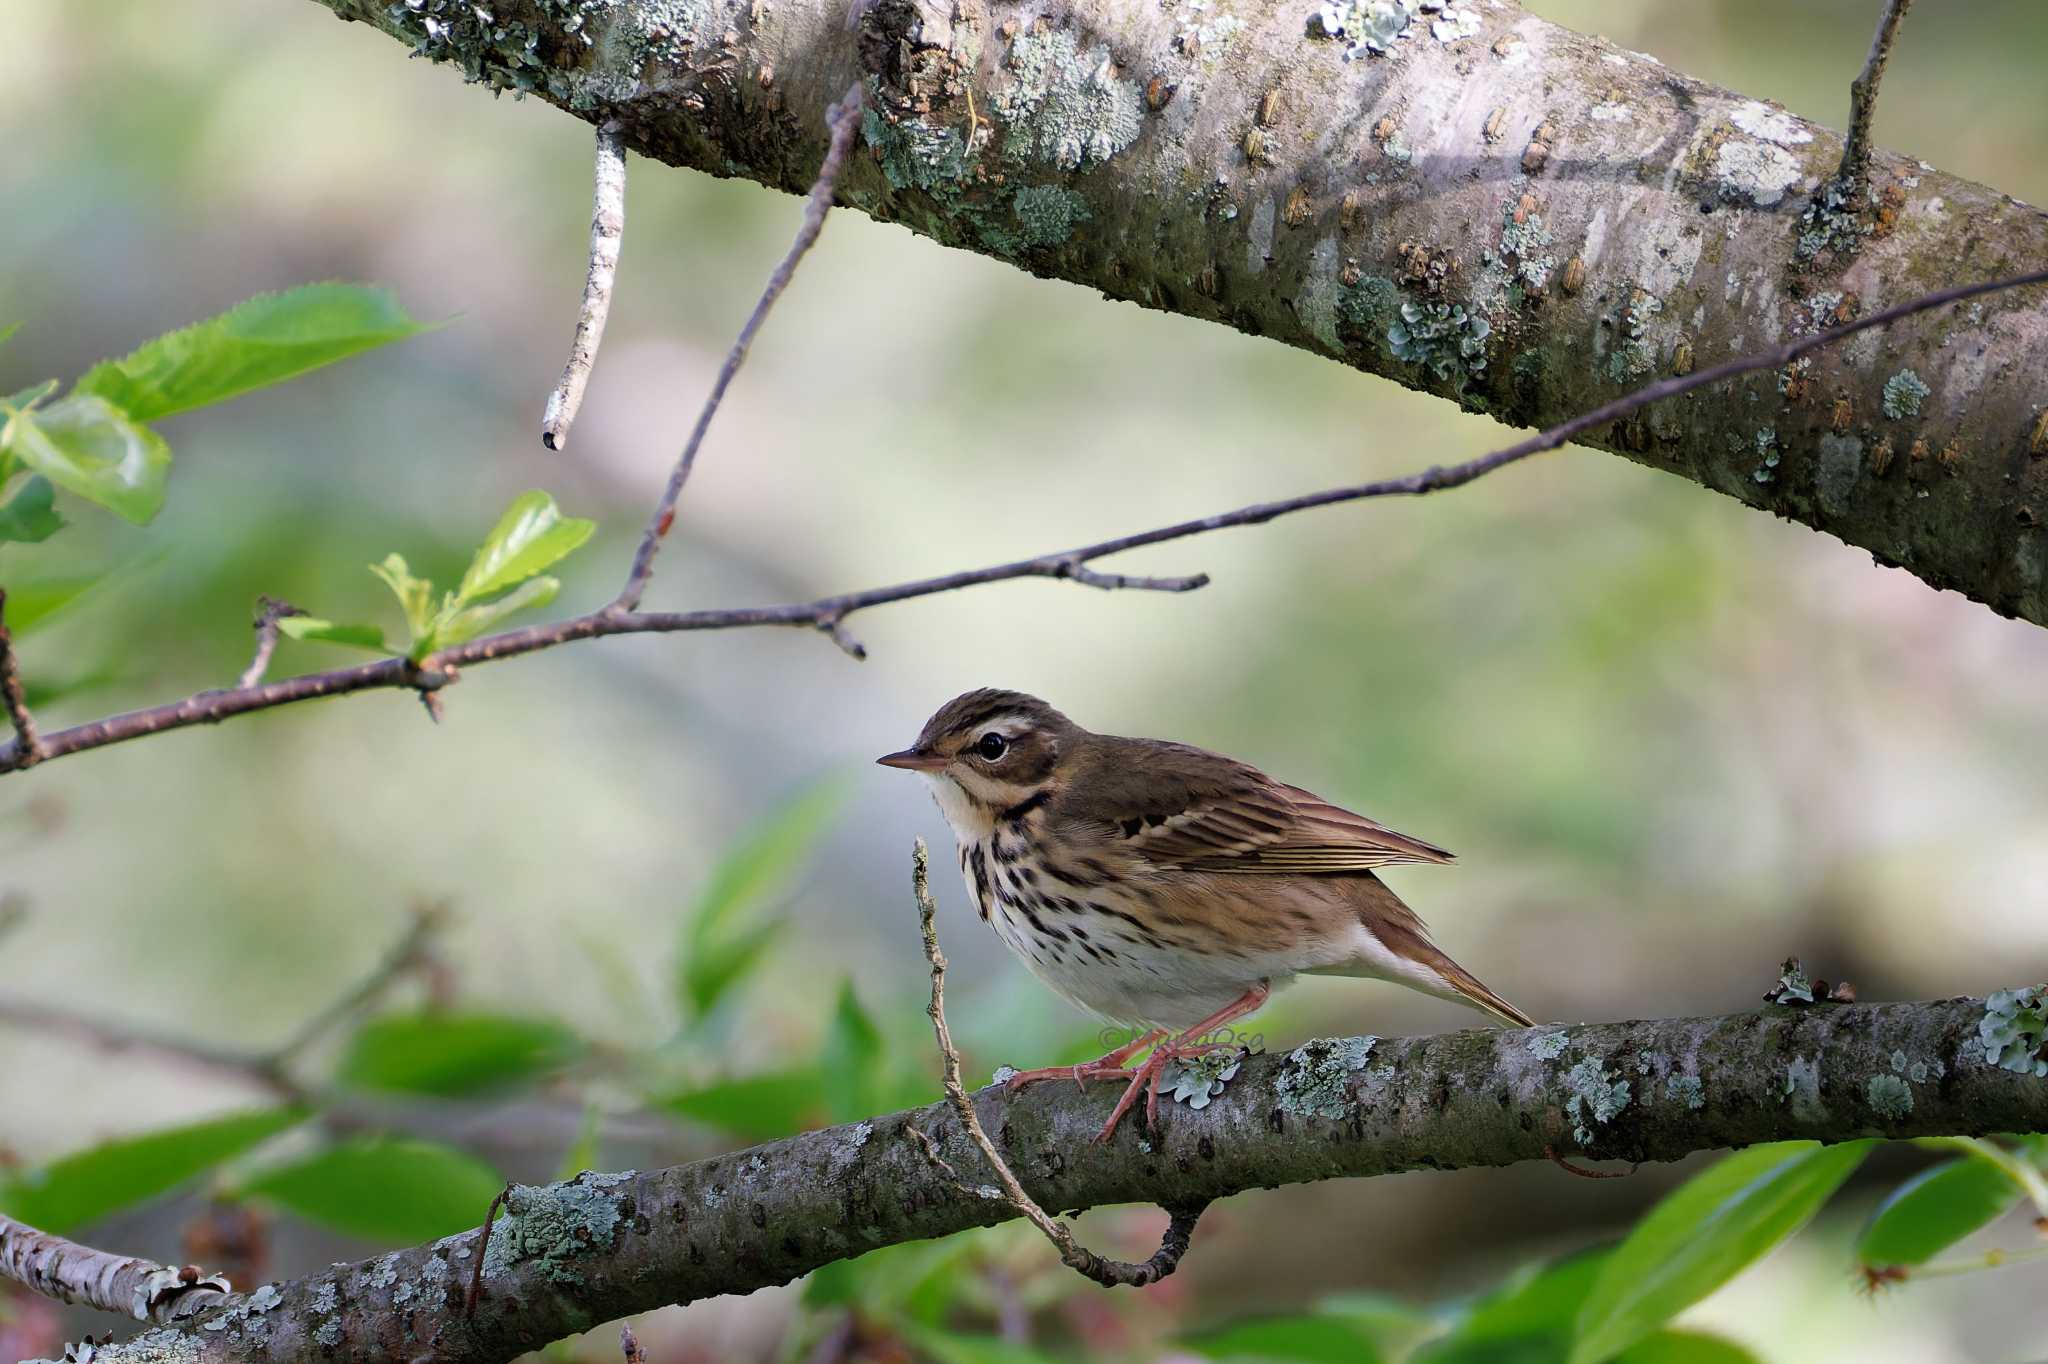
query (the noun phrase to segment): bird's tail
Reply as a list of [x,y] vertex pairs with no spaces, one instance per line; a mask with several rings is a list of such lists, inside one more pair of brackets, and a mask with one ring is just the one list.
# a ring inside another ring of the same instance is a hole
[[1477,978],[1439,950],[1431,949],[1435,960],[1428,963],[1445,982],[1458,1000],[1486,1012],[1509,1026],[1525,1028],[1537,1026],[1535,1020],[1493,991]]
[[1479,1009],[1511,1027],[1536,1027],[1534,1019],[1501,997],[1432,943],[1420,918],[1374,875],[1368,873],[1346,880],[1349,897],[1364,931],[1357,951],[1341,964],[1311,969],[1311,973],[1371,976],[1389,980]]

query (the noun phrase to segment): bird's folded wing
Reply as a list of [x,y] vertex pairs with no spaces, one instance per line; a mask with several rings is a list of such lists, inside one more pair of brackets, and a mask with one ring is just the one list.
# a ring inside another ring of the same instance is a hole
[[1455,859],[1446,850],[1329,803],[1307,791],[1271,780],[1252,768],[1215,755],[1198,754],[1216,765],[1177,774],[1184,780],[1160,780],[1169,774],[1155,769],[1141,787],[1126,786],[1116,807],[1091,810],[1086,815],[1114,827],[1113,837],[1122,849],[1155,866],[1246,874],[1305,874],[1350,872],[1408,863],[1448,863]]

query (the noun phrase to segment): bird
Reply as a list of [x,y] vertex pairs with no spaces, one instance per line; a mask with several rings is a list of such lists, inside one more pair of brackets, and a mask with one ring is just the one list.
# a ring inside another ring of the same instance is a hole
[[[1147,1125],[1156,1125],[1159,1080],[1167,1064],[1220,1048],[1202,1039],[1264,1005],[1272,990],[1302,974],[1380,978],[1473,1007],[1510,1026],[1531,1027],[1535,1022],[1434,945],[1422,921],[1375,873],[1387,865],[1451,863],[1453,854],[1266,775],[1253,765],[1183,743],[1092,733],[1040,699],[1018,691],[983,688],[954,697],[933,714],[911,747],[878,758],[880,764],[921,774],[955,837],[961,871],[979,915],[1040,981],[1076,1006],[1132,1029],[1132,1040],[1083,1065],[1019,1071],[1006,1081],[1010,1090],[1049,1079],[1122,1080],[1126,1087],[1097,1141],[1106,1143],[1142,1095]],[[1126,1064],[1150,1046],[1142,1065]]]

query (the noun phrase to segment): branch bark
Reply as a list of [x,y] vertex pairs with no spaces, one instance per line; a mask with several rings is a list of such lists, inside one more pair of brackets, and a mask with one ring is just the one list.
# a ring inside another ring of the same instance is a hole
[[[2048,1128],[2048,1082],[1989,1064],[1978,1036],[1986,1001],[1960,1000],[1779,1008],[1723,1017],[1309,1042],[1290,1054],[1250,1057],[1223,1093],[1199,1111],[1170,1103],[1144,1142],[1133,1128],[1093,1145],[1115,1093],[1046,1085],[1007,1097],[995,1086],[972,1097],[977,1114],[1034,1201],[1061,1210],[1135,1201],[1184,1203],[1276,1184],[1543,1160],[1547,1148],[1640,1163],[1768,1140],[1987,1134]],[[474,1316],[463,1314],[478,1230],[287,1283],[122,1346],[97,1347],[97,1364],[173,1358],[192,1364],[433,1358],[443,1364],[495,1364],[576,1330],[665,1304],[757,1289],[882,1245],[951,1234],[1016,1216],[1009,1202],[964,1192],[935,1165],[911,1131],[922,1130],[953,1169],[977,1169],[981,1156],[946,1101],[663,1170],[582,1176],[568,1184],[514,1188],[482,1262],[485,1292]]]
[[[1945,285],[2048,266],[2048,216],[1992,190],[1891,155],[1871,154],[1869,193],[1839,203],[1825,194],[1843,149],[1840,135],[1506,6],[1463,5],[1477,27],[1423,17],[1380,56],[1323,35],[1301,5],[1211,8],[881,0],[849,7],[845,0],[622,0],[606,5],[514,0],[492,6],[490,32],[453,1],[319,0],[488,85],[526,89],[592,123],[617,118],[629,146],[653,159],[802,193],[826,148],[814,114],[856,78],[868,82],[867,156],[850,169],[840,199],[888,222],[1122,299],[1269,336],[1531,428],[1555,424],[1659,373],[1680,373]],[[1760,378],[1587,433],[1586,441],[1830,533],[2004,613],[2048,624],[2048,446],[2038,436],[2048,301],[2027,295],[1895,330],[1791,373]]]

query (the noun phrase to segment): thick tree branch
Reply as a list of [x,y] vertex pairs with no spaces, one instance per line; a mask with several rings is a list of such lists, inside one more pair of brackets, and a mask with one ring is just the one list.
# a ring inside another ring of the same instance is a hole
[[[1309,1042],[1288,1054],[1250,1057],[1224,1092],[1199,1111],[1170,1103],[1145,1139],[1128,1127],[1106,1146],[1091,1143],[1116,1095],[1047,1084],[1008,1097],[994,1086],[971,1096],[980,1120],[1037,1204],[1069,1210],[1126,1202],[1190,1202],[1284,1183],[1542,1160],[1546,1146],[1592,1157],[1654,1162],[1770,1139],[1973,1135],[2048,1129],[2048,1082],[1987,1063],[1979,1034],[1985,1001],[1778,1007],[1725,1017]],[[679,1166],[514,1189],[482,1264],[486,1293],[473,1318],[462,1313],[478,1231],[285,1283],[131,1346],[100,1347],[99,1364],[173,1357],[192,1364],[433,1358],[443,1364],[486,1364],[635,1311],[778,1284],[867,1249],[994,1224],[1016,1216],[1009,1202],[961,1192],[909,1133],[922,1129],[954,1169],[973,1169],[981,1156],[946,1101]]]
[[[319,0],[484,84],[528,90],[593,123],[616,118],[633,149],[665,162],[802,193],[826,148],[814,111],[856,79],[868,82],[867,157],[850,167],[840,198],[882,220],[1125,300],[1266,335],[1535,429],[1557,423],[1659,373],[1682,373],[1934,288],[2048,265],[2048,217],[1998,192],[1905,160],[1873,154],[1869,197],[1810,205],[1807,193],[1835,175],[1843,142],[1836,133],[1505,5],[1466,5],[1477,26],[1421,17],[1381,55],[1324,33],[1311,5],[1173,7],[1008,0],[619,1],[604,5],[511,0],[491,6],[489,30],[451,0],[399,7],[376,0]],[[2048,336],[2048,301],[2034,295],[1923,322],[1789,376],[1746,383],[1584,433],[1583,440],[1828,532],[2006,614],[2048,624],[2048,462],[2027,453],[2044,400],[2036,382]]]
[[1463,463],[1246,506],[1041,556],[794,604],[681,612],[641,612],[620,606],[641,585],[681,482],[672,479],[663,503],[670,509],[651,520],[625,592],[607,607],[568,620],[490,635],[433,655],[420,664],[400,657],[233,690],[201,692],[180,701],[126,713],[42,736],[38,751],[16,739],[0,745],[0,775],[46,759],[289,704],[367,690],[410,687],[426,697],[459,678],[460,669],[582,640],[615,635],[794,625],[824,632],[857,659],[865,652],[842,628],[846,616],[877,606],[996,582],[1035,577],[1067,580],[1095,587],[1181,592],[1204,587],[1208,577],[1140,577],[1099,573],[1086,565],[1109,555],[1238,526],[1257,525],[1301,511],[1358,500],[1419,495],[1455,488],[1645,408],[1761,371],[1781,370],[1811,353],[1910,316],[1975,298],[2048,282],[2048,269],[2021,276],[1952,287],[1710,368],[1657,380],[1528,438]]

